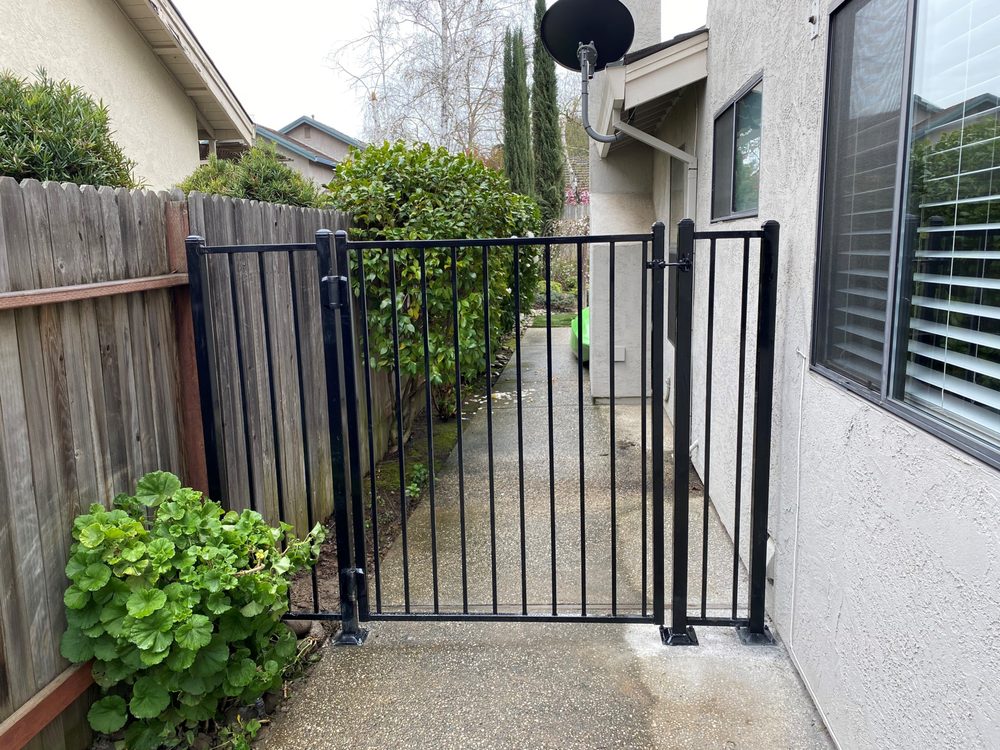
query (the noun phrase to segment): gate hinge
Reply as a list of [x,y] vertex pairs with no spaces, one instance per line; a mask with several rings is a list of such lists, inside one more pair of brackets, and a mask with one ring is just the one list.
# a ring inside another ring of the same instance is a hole
[[346,277],[342,276],[324,276],[322,280],[327,296],[325,305],[331,309],[340,309],[343,305],[346,296],[343,292],[343,288],[346,287],[347,281]]
[[661,259],[655,259],[646,262],[646,269],[664,269],[668,267],[677,267],[686,271],[691,269],[692,265],[691,259],[688,256],[677,261],[668,262],[668,261]]

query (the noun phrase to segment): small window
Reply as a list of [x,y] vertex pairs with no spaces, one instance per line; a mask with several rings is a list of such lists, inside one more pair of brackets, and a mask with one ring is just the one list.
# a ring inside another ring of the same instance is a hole
[[304,132],[304,138],[307,139],[311,139],[312,132],[312,128],[310,125],[306,125],[305,124],[303,134]]
[[761,145],[762,98],[763,82],[759,75],[735,97],[716,117],[714,129],[712,219],[717,220],[757,215],[758,210]]

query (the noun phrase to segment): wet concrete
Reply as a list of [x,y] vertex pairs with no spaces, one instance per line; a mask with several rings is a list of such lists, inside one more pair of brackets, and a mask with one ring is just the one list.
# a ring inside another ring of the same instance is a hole
[[[828,748],[831,744],[781,645],[745,648],[731,629],[700,628],[697,648],[665,648],[655,626],[553,623],[380,623],[369,624],[371,636],[363,648],[331,648],[270,727],[259,745],[273,749],[434,747],[448,748]],[[650,445],[643,462],[641,406],[616,405],[612,437],[610,405],[583,404],[584,482],[580,489],[578,370],[568,346],[568,328],[554,331],[552,378],[548,378],[546,331],[532,328],[522,342],[521,417],[519,421],[513,360],[498,382],[492,410],[493,450],[492,494],[486,409],[465,420],[461,469],[457,450],[436,479],[433,522],[429,497],[411,514],[407,528],[405,572],[402,538],[384,553],[379,572],[379,609],[386,614],[405,610],[428,612],[435,608],[434,567],[437,571],[436,607],[443,612],[491,612],[494,607],[493,551],[496,557],[495,604],[497,612],[551,613],[580,614],[583,590],[589,614],[641,615],[652,604]],[[710,615],[728,615],[732,593],[732,544],[709,508],[709,559],[705,595]],[[690,602],[698,602],[701,590],[701,532],[704,517],[701,495],[691,495]],[[667,577],[670,581],[670,500],[665,508]],[[549,458],[549,381],[552,385],[552,462]],[[738,568],[740,601],[746,598],[745,570]],[[554,556],[551,519],[555,518]]]

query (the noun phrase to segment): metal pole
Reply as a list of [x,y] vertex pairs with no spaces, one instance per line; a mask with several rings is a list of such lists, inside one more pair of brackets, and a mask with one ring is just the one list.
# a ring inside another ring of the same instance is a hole
[[343,355],[338,345],[338,313],[344,304],[350,304],[350,297],[345,295],[346,277],[333,274],[332,257],[332,233],[328,230],[319,230],[316,234],[316,242],[320,280],[321,310],[325,364],[334,493],[334,510],[340,590],[341,630],[336,640],[337,645],[361,645],[367,634],[360,626],[359,620],[357,587],[359,574],[363,572],[355,565],[351,505],[349,501],[348,470],[343,420],[344,396],[341,380],[341,360]]
[[651,325],[652,435],[652,551],[653,613],[654,621],[662,627],[665,621],[664,560],[664,454],[663,437],[664,415],[664,342],[665,334],[664,301],[665,227],[661,221],[652,226],[652,258],[648,265],[651,270]]
[[671,626],[667,628],[661,627],[661,637],[666,645],[697,645],[697,638],[687,619],[689,526],[689,472],[691,361],[694,239],[694,222],[686,218],[679,223],[676,299],[672,301],[675,306],[677,324],[673,402],[674,495],[673,502]]
[[775,352],[776,309],[779,224],[773,220],[764,222],[759,271],[757,342],[755,373],[755,386],[754,433],[752,463],[750,578],[750,599],[749,626],[737,628],[743,643],[774,643],[773,638],[765,624],[766,566],[768,533],[769,477],[771,446],[774,358]]
[[211,381],[209,346],[209,337],[205,299],[204,281],[201,264],[206,240],[199,236],[193,235],[186,238],[185,242],[187,259],[196,361],[199,384],[199,396],[205,445],[208,492],[210,497],[218,501],[223,500],[220,475],[218,437],[216,433]]
[[340,299],[341,303],[340,314],[341,337],[347,422],[347,441],[351,511],[353,528],[354,567],[357,573],[356,582],[359,612],[359,617],[362,621],[368,619],[369,611],[368,580],[366,573],[365,519],[362,493],[363,487],[360,440],[361,428],[359,413],[358,373],[355,346],[356,341],[354,323],[354,300],[349,261],[347,231],[339,230],[335,233],[336,269],[341,281]]

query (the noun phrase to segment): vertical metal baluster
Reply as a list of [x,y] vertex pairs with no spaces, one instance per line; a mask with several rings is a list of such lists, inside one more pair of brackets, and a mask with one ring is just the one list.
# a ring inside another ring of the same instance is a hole
[[583,319],[583,247],[581,242],[577,242],[577,278],[578,346],[577,368],[578,374],[578,431],[579,453],[579,468],[581,559],[580,571],[581,577],[581,616],[587,616],[586,536],[585,477],[584,446],[584,413],[583,408],[584,398],[583,355],[584,342],[583,337],[584,330]]
[[640,302],[641,318],[640,371],[640,385],[641,435],[640,439],[641,467],[641,580],[642,597],[641,612],[643,617],[647,617],[647,537],[648,533],[647,524],[647,373],[647,342],[648,330],[647,289],[649,272],[647,268],[648,256],[648,242],[644,240],[642,244],[641,287],[641,298]]
[[233,309],[234,331],[242,414],[242,422],[247,465],[246,466],[249,496],[248,500],[251,511],[259,511],[252,462],[252,443],[248,421],[248,413],[249,409],[246,391],[246,381],[244,365],[244,354],[242,338],[240,329],[241,317],[238,301],[236,275],[234,263],[234,253],[227,254],[230,279],[230,290]]
[[610,391],[610,497],[611,547],[611,600],[612,616],[617,616],[617,504],[616,481],[616,431],[615,408],[615,255],[615,241],[610,241],[609,246],[609,338],[610,354],[609,369]]
[[554,449],[553,378],[552,334],[551,264],[551,244],[547,243],[545,247],[546,328],[547,384],[548,448],[549,476],[551,567],[552,611],[553,616],[558,615],[557,594],[557,548]]
[[701,593],[700,610],[702,619],[707,616],[707,584],[709,513],[711,453],[712,387],[713,361],[715,273],[716,253],[716,239],[710,240],[707,323],[705,407],[704,466],[703,501]]
[[451,246],[451,271],[454,357],[455,361],[455,389],[456,407],[457,453],[459,480],[459,497],[462,581],[463,613],[468,614],[467,547],[465,501],[464,466],[462,384],[460,358],[460,322],[457,279],[457,247]]
[[423,321],[422,334],[424,357],[425,391],[425,420],[427,436],[430,516],[431,534],[433,613],[439,613],[439,592],[436,518],[433,425],[432,417],[433,401],[431,390],[430,356],[429,349],[429,318],[430,312],[427,298],[426,253],[422,246],[419,251],[419,257],[422,315]]
[[652,464],[652,544],[653,618],[655,623],[661,626],[661,635],[665,618],[664,517],[664,371],[664,341],[666,336],[664,312],[664,295],[665,227],[661,221],[653,225],[652,251],[651,306],[652,334],[651,341],[651,359],[652,399],[651,420]]
[[[278,402],[276,397],[275,382],[268,303],[268,290],[263,252],[258,252],[257,257],[260,277],[264,338],[266,353],[266,363],[268,375],[271,422],[275,456],[278,512],[280,522],[288,522],[285,516],[283,475],[284,464],[278,427],[277,406]],[[291,609],[291,588],[286,592],[289,609]]]
[[744,423],[746,342],[747,338],[748,293],[749,260],[750,254],[750,237],[744,238],[741,289],[740,348],[738,372],[738,390],[736,452],[735,474],[736,482],[735,488],[734,549],[732,568],[732,618],[736,620],[738,605],[740,547],[741,506],[743,479],[743,441]]
[[397,292],[395,255],[393,247],[388,247],[391,305],[391,315],[393,346],[397,433],[397,446],[400,500],[401,531],[403,563],[404,611],[410,613],[410,600],[408,546],[408,533],[406,491],[403,414],[399,349],[398,310],[400,306]]
[[[311,459],[311,444],[307,418],[306,392],[305,388],[302,345],[302,331],[299,314],[298,295],[296,289],[296,271],[293,251],[287,253],[290,272],[290,284],[292,316],[296,351],[296,361],[300,411],[299,417],[302,431],[304,474],[307,522],[310,532],[314,526],[315,522]],[[319,613],[320,607],[317,570],[315,566],[311,566],[310,570],[313,605],[313,613]]]
[[369,469],[370,501],[373,544],[373,558],[376,600],[375,611],[381,614],[382,608],[379,536],[377,504],[375,450],[373,422],[373,401],[371,375],[371,363],[366,284],[364,264],[364,253],[360,248],[356,251],[357,257],[359,284],[359,306],[361,314],[361,327],[363,354],[364,359],[363,363],[365,383]]
[[527,615],[527,580],[526,557],[526,520],[524,472],[522,375],[521,336],[520,271],[520,246],[514,243],[513,254],[515,317],[515,349],[517,404],[517,431],[520,529],[520,543],[522,615]]
[[485,245],[482,250],[482,265],[486,377],[487,438],[488,460],[489,495],[492,583],[492,612],[497,615],[498,609],[497,560],[496,533],[495,496],[492,397],[492,360],[490,326],[489,283],[488,258],[489,248]]

